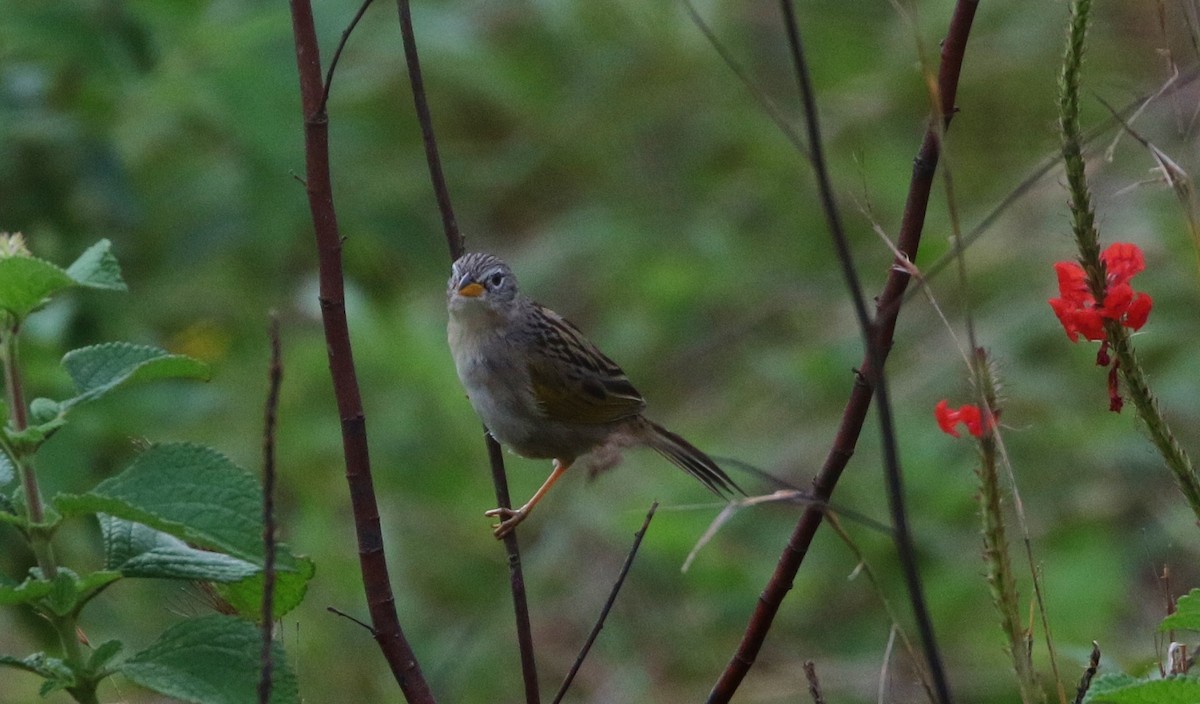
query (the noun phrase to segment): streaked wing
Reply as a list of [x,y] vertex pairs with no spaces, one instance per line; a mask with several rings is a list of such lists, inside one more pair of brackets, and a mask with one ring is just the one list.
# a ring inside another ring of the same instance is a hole
[[552,311],[537,304],[533,304],[539,320],[533,331],[539,343],[531,345],[527,362],[534,394],[541,409],[550,419],[583,424],[605,424],[640,414],[646,408],[643,398],[618,365],[602,353],[571,323]]

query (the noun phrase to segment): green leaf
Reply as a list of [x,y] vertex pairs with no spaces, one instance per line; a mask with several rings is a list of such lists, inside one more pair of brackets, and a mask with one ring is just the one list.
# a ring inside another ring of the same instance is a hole
[[1114,673],[1097,678],[1093,683],[1084,702],[1088,704],[1197,704],[1200,700],[1200,681],[1193,677],[1183,676],[1170,677],[1163,679],[1136,679],[1126,674]]
[[106,641],[94,649],[88,661],[87,667],[88,671],[93,674],[100,673],[119,653],[123,646],[122,642],[114,639]]
[[78,285],[90,288],[125,291],[127,287],[121,276],[120,266],[111,251],[111,241],[103,238],[85,251],[65,271]]
[[[276,575],[273,604],[273,620],[280,618],[299,605],[305,596],[308,584],[315,574],[315,563],[307,557],[300,556],[295,558],[295,570],[277,571]],[[230,584],[215,585],[217,591],[241,616],[257,621],[261,618],[264,577],[260,570],[258,573],[244,580]]]
[[192,548],[178,538],[145,525],[101,513],[99,517],[105,550],[105,568],[118,571],[127,577],[182,579],[220,582],[236,582],[252,576],[261,570],[253,563],[226,554]]
[[260,490],[256,479],[213,449],[199,445],[175,443],[155,445],[140,455],[120,474],[103,481],[90,492],[80,495],[57,495],[53,504],[65,514],[105,513],[152,527],[195,545],[220,550],[260,565],[262,556]]
[[1159,627],[1160,632],[1177,629],[1200,631],[1200,589],[1194,589],[1177,600],[1175,612],[1164,618]]
[[[213,615],[184,621],[169,628],[154,644],[121,663],[117,669],[134,682],[176,699],[199,704],[244,704],[254,701],[259,674],[261,635],[257,626],[236,617]],[[276,704],[299,702],[297,683],[280,647],[276,642],[272,647],[274,683],[270,701]]]
[[107,570],[90,573],[81,578],[68,568],[60,568],[55,580],[45,580],[40,578],[40,571],[36,569],[31,570],[32,575],[19,584],[7,579],[0,580],[0,606],[9,606],[21,604],[36,604],[59,615],[68,613],[82,600],[86,600],[95,594],[98,590],[121,577],[119,573]]
[[74,685],[74,673],[68,665],[60,658],[49,657],[45,653],[37,652],[23,658],[19,658],[12,656],[0,655],[0,665],[11,667],[39,675],[49,680],[61,681],[67,686]]
[[66,271],[50,263],[36,258],[24,256],[0,257],[0,309],[9,311],[20,320],[41,305],[53,294],[77,283]]
[[120,342],[111,342],[73,350],[65,355],[62,362],[79,392],[77,396],[62,403],[64,410],[78,403],[99,398],[125,382],[169,378],[187,378],[205,380],[209,379],[209,367],[205,364],[188,356],[171,354],[159,348]]
[[53,612],[61,616],[67,614],[74,608],[78,594],[75,587],[78,580],[77,575],[66,569],[60,569],[55,578],[50,582],[51,590],[41,602]]
[[0,584],[0,606],[10,606],[35,602],[49,594],[52,588],[52,583],[31,577],[19,584],[13,584],[6,581]]
[[29,410],[30,422],[37,424],[43,424],[51,422],[58,418],[61,412],[61,405],[57,402],[51,399],[40,397],[35,399],[30,403]]
[[121,577],[121,573],[106,570],[89,573],[81,577],[68,568],[59,567],[55,578],[49,581],[49,590],[39,602],[43,607],[61,616],[72,612],[97,593],[100,589]]

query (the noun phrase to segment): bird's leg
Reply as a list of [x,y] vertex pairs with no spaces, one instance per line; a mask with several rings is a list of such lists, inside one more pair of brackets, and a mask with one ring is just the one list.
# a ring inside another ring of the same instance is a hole
[[528,516],[532,509],[548,492],[552,486],[571,465],[556,459],[554,463],[554,469],[547,479],[528,501],[518,509],[504,508],[496,508],[485,512],[485,516],[501,518],[501,522],[493,526],[493,533],[497,539],[503,538]]

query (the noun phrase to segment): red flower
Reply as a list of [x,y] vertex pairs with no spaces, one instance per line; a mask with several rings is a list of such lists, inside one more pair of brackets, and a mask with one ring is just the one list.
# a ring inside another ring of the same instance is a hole
[[1105,291],[1102,305],[1098,305],[1087,283],[1086,273],[1077,262],[1059,262],[1055,264],[1060,296],[1048,301],[1071,341],[1076,342],[1080,338],[1103,342],[1097,354],[1097,365],[1109,367],[1108,384],[1111,411],[1120,412],[1123,403],[1118,386],[1118,364],[1108,353],[1109,346],[1104,328],[1104,320],[1113,320],[1132,330],[1139,330],[1146,322],[1153,304],[1150,295],[1132,290],[1130,279],[1145,269],[1144,255],[1138,246],[1130,243],[1113,243],[1099,255],[1106,272]]
[[983,415],[978,407],[973,404],[965,404],[956,410],[949,408],[947,399],[943,399],[936,404],[934,414],[940,429],[944,432],[954,437],[960,437],[956,427],[959,423],[963,423],[972,436],[979,437],[983,434]]
[[1099,256],[1106,269],[1106,289],[1103,305],[1098,305],[1087,283],[1086,273],[1077,262],[1059,262],[1055,264],[1060,296],[1048,301],[1071,341],[1076,342],[1080,338],[1096,341],[1105,339],[1104,319],[1114,320],[1134,330],[1140,329],[1145,323],[1152,306],[1152,298],[1144,293],[1135,293],[1129,283],[1130,279],[1145,268],[1144,257],[1139,247],[1130,243],[1114,243]]

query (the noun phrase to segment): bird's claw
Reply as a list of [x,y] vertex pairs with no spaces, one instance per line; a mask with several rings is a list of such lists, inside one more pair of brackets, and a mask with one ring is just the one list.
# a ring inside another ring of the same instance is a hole
[[493,518],[501,518],[500,523],[493,525],[493,534],[498,539],[502,539],[507,535],[514,530],[517,525],[523,521],[529,513],[523,509],[502,508],[490,509],[484,513],[485,516]]

